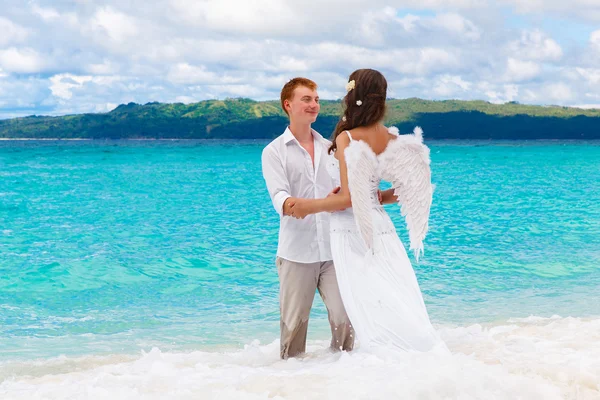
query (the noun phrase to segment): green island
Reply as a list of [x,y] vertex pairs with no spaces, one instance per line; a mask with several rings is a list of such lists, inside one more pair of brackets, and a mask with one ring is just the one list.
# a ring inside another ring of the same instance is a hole
[[[60,116],[32,116],[0,120],[0,138],[57,139],[271,139],[282,133],[287,123],[287,118],[281,109],[278,101],[256,101],[244,98],[209,100],[191,104],[154,102],[145,104],[132,103],[121,105],[110,112]],[[496,104],[483,101],[466,101],[454,100],[434,101],[410,98],[388,100],[386,123],[398,127],[401,133],[408,133],[417,125],[423,128],[426,139],[528,140],[544,139],[559,140],[600,140],[600,109],[585,109],[556,106],[523,105],[515,102]],[[330,136],[342,110],[340,101],[322,100],[320,116],[313,127],[326,137]]]

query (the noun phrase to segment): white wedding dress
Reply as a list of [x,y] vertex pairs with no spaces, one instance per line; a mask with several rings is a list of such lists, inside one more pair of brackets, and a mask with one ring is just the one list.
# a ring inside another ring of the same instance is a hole
[[[405,249],[395,230],[394,224],[378,200],[377,192],[381,179],[391,182],[402,208],[402,213],[406,218],[412,248],[418,257],[423,250],[423,240],[427,231],[433,188],[431,184],[429,162],[429,150],[422,142],[422,131],[417,127],[413,135],[400,135],[390,141],[386,149],[377,156],[366,142],[355,140],[347,133],[351,141],[344,153],[348,169],[348,182],[352,200],[352,208],[332,214],[330,226],[332,254],[341,295],[361,349],[387,355],[391,350],[412,351],[447,350],[431,324],[416,277]],[[326,168],[339,187],[340,181],[339,162],[332,154]],[[388,132],[398,135],[396,128],[390,128]]]

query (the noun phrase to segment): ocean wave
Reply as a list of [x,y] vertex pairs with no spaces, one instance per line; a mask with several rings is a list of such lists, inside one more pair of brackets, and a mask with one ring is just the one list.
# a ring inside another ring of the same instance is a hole
[[46,360],[0,363],[0,397],[4,399],[55,399],[62,398],[95,399],[101,398],[122,399],[302,399],[306,398],[345,399],[503,399],[600,399],[600,319],[563,318],[555,316],[550,318],[532,317],[490,325],[475,324],[463,327],[440,327],[440,334],[453,352],[450,356],[431,353],[408,353],[396,358],[381,358],[358,349],[350,353],[331,353],[327,341],[310,341],[304,357],[283,361],[279,359],[279,344],[276,340],[266,345],[255,341],[241,349],[198,351],[183,353],[164,352],[156,348],[137,356],[126,355],[94,356],[76,358],[62,357]]

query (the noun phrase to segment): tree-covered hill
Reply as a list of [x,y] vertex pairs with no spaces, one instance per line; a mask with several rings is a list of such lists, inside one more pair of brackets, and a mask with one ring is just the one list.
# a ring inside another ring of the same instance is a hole
[[[37,116],[0,120],[0,138],[179,138],[192,139],[273,138],[284,130],[287,120],[277,101],[258,102],[248,99],[228,99],[224,100],[212,100],[189,104],[148,103],[143,105],[132,103],[122,105],[107,113],[72,115],[57,117]],[[428,139],[600,139],[600,110],[587,110],[556,106],[537,106],[509,103],[500,105],[481,101],[431,101],[413,98],[398,100],[389,100],[386,123],[398,126],[401,132],[409,132],[416,125],[421,125]],[[340,101],[322,101],[321,113],[314,127],[326,137],[330,135],[340,116],[341,106]]]

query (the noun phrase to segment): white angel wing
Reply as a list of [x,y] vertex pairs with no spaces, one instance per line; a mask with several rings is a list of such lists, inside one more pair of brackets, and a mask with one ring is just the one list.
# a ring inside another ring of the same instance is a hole
[[422,131],[421,127],[415,127],[413,135],[401,135],[390,143],[380,158],[382,178],[392,183],[395,194],[398,198],[398,202],[401,207],[401,214],[405,217],[410,236],[410,249],[414,251],[417,262],[424,249],[423,241],[428,230],[428,221],[432,202],[433,186],[431,182],[430,157],[429,148],[423,144]]
[[375,174],[377,166],[377,160],[375,155],[367,143],[357,140],[352,140],[344,152],[348,173],[348,184],[352,202],[352,207],[355,221],[359,231],[365,242],[367,248],[372,249],[373,245],[373,224],[371,212],[372,206],[371,191],[371,180]]

